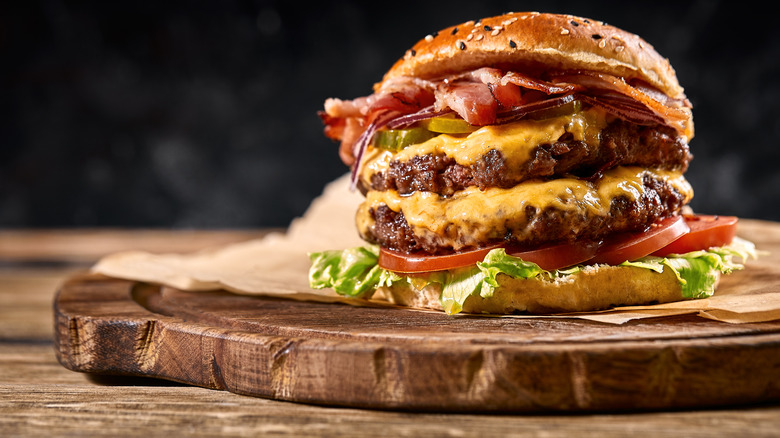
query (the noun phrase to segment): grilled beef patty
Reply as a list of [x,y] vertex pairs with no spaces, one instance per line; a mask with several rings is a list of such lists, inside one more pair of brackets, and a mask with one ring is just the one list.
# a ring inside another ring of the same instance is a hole
[[403,195],[418,191],[426,191],[448,196],[467,187],[476,186],[483,190],[490,187],[508,188],[528,179],[572,174],[582,177],[593,177],[605,170],[621,165],[631,165],[685,171],[692,157],[685,139],[677,135],[674,129],[663,126],[639,126],[618,119],[609,124],[601,133],[601,145],[589,145],[581,141],[574,140],[571,134],[567,133],[560,137],[555,143],[538,145],[531,154],[531,158],[519,168],[509,168],[500,152],[492,149],[471,166],[458,165],[453,159],[444,155],[429,155],[417,156],[407,161],[392,161],[387,171],[375,173],[370,177],[371,191],[396,190]]
[[[671,216],[679,211],[686,202],[685,195],[663,180],[647,176],[641,178],[644,188],[641,196],[635,200],[622,196],[611,199],[609,212],[605,215],[591,214],[586,211],[566,211],[551,206],[541,210],[530,206],[526,208],[524,223],[500,224],[493,234],[504,238],[478,243],[483,246],[503,241],[509,243],[525,245],[537,245],[550,243],[600,240],[612,233],[643,230],[656,221]],[[415,235],[405,218],[403,212],[395,212],[385,205],[381,205],[368,211],[374,223],[363,236],[367,241],[407,253],[424,252],[431,254],[451,252],[454,247],[462,247],[463,241],[459,238],[467,239],[471,236],[457,236],[446,238],[434,235],[426,236]]]

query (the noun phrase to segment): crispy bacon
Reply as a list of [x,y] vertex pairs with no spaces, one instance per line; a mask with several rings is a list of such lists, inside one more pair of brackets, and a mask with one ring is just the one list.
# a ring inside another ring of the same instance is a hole
[[648,85],[641,83],[629,84],[622,78],[603,73],[588,71],[582,71],[555,76],[557,80],[578,84],[588,90],[588,94],[599,100],[599,95],[619,95],[629,101],[640,104],[654,113],[666,124],[673,127],[679,132],[689,137],[693,136],[692,127],[688,125],[691,103],[686,99],[674,99]]
[[[582,89],[579,85],[563,83],[553,83],[540,80],[515,72],[504,72],[500,69],[485,67],[445,79],[436,89],[436,106],[439,111],[448,107],[454,110],[465,120],[472,124],[479,126],[495,123],[497,112],[502,109],[510,109],[537,100],[545,95],[567,94]],[[540,91],[543,95],[531,92],[528,90]]]
[[582,90],[584,88],[582,85],[563,82],[554,83],[540,80],[515,72],[509,71],[501,79],[501,85],[512,84],[527,89],[540,91],[548,95],[566,94]]
[[496,114],[498,107],[498,103],[487,84],[476,82],[454,82],[450,83],[444,83],[437,89],[436,98],[436,104],[437,109],[442,110],[448,108],[452,109],[465,120],[472,125],[481,126],[494,123]]
[[675,99],[642,82],[628,83],[622,78],[591,71],[581,71],[552,74],[549,82],[517,72],[504,72],[498,69],[486,67],[434,81],[408,77],[397,77],[386,81],[371,95],[350,100],[326,99],[325,111],[320,113],[328,138],[341,141],[340,155],[345,164],[359,168],[360,156],[377,128],[375,121],[379,119],[381,125],[395,128],[404,127],[421,120],[454,111],[463,119],[476,126],[503,123],[521,118],[533,108],[553,106],[571,100],[575,94],[590,105],[597,106],[623,119],[640,124],[661,124],[673,127],[681,134],[691,138],[693,134],[690,124],[690,102],[685,98]]

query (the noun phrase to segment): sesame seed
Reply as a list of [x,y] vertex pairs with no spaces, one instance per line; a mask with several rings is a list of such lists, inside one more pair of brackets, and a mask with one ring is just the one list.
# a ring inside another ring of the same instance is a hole
[[595,34],[591,35],[592,38],[596,40],[598,40],[602,38],[602,36],[598,34]]
[[491,32],[492,37],[493,36],[497,36],[501,31],[501,29],[496,29]]
[[430,43],[431,42],[434,40],[434,36],[429,34],[425,37],[425,41]]
[[565,28],[561,28],[561,32],[559,32],[563,35],[567,35],[571,32],[569,30]]
[[579,23],[577,21],[573,20],[569,22],[571,23],[571,24],[576,27],[577,26],[579,26]]
[[486,25],[483,27],[485,31],[490,31],[493,29],[490,26]]
[[598,45],[600,48],[604,48],[606,45],[606,40],[601,40],[598,44]]
[[622,51],[624,48],[624,46],[620,45],[618,46],[616,46],[615,49],[616,52],[622,52]]
[[505,26],[507,26],[517,21],[518,19],[517,17],[513,17],[508,19],[501,23]]
[[411,50],[411,55],[412,57],[416,56],[416,50],[412,49]]
[[476,36],[475,41],[480,41],[484,38],[484,34],[480,34]]
[[472,33],[468,34],[468,35],[466,39],[466,41],[470,41],[474,38],[474,34]]
[[466,46],[464,42],[462,41],[460,41],[458,46],[460,50],[465,50],[466,48]]
[[454,35],[458,32],[458,28],[456,27],[452,30],[451,34]]
[[511,48],[515,48],[517,47],[516,43],[512,40],[509,40],[509,44]]

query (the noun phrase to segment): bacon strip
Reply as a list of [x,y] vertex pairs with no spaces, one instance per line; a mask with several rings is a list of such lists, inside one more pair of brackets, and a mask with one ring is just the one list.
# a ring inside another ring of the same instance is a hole
[[510,71],[503,76],[500,81],[502,85],[513,84],[526,89],[541,91],[548,95],[566,94],[582,90],[584,88],[582,85],[564,82],[554,83],[544,81],[532,78],[526,75]]
[[633,85],[629,84],[622,78],[602,73],[587,71],[583,71],[570,74],[560,75],[555,78],[568,83],[574,83],[585,87],[589,93],[598,99],[600,93],[611,91],[627,97],[645,106],[657,115],[667,124],[688,137],[692,137],[692,129],[687,123],[690,118],[690,102],[686,99],[674,99],[667,96],[663,93],[650,87],[639,84]]
[[454,111],[470,124],[477,126],[481,126],[491,124],[495,122],[495,117],[498,107],[498,103],[487,84],[476,82],[455,82],[451,83],[444,83],[437,89],[436,98],[436,106],[440,109],[450,108]]
[[[481,126],[515,120],[541,100],[563,101],[559,97],[576,94],[591,105],[598,106],[626,120],[640,124],[663,124],[673,127],[681,134],[691,138],[694,130],[689,125],[691,104],[687,99],[674,99],[643,83],[628,84],[624,79],[603,73],[587,71],[566,72],[554,75],[552,81],[545,81],[516,72],[504,72],[498,69],[486,67],[434,81],[401,76],[387,81],[372,95],[349,100],[326,99],[324,113],[320,113],[327,137],[341,141],[340,155],[345,164],[359,168],[362,152],[370,142],[381,118],[381,126],[403,127],[420,120],[453,111],[470,124]],[[388,119],[387,114],[394,114],[395,118]]]

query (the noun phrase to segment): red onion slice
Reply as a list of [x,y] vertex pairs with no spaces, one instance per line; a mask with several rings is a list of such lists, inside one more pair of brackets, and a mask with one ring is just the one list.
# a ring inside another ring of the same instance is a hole
[[376,131],[385,126],[391,121],[396,118],[398,113],[391,111],[384,111],[376,116],[360,136],[353,147],[353,153],[355,157],[355,162],[352,168],[350,189],[353,190],[356,188],[360,169],[362,165],[363,157],[365,150],[370,143]]
[[406,128],[418,122],[432,118],[452,113],[454,111],[448,108],[441,110],[436,110],[433,104],[429,106],[424,108],[417,112],[400,116],[388,122],[386,126],[390,129]]
[[596,106],[626,121],[640,125],[656,125],[654,124],[666,125],[665,119],[640,103],[630,99],[614,98],[606,96],[601,96],[597,97],[584,95],[581,97],[583,101],[591,105]]
[[518,106],[508,110],[497,113],[496,124],[504,124],[519,120],[531,113],[542,110],[559,107],[577,99],[577,94],[572,93],[550,99],[546,99]]

